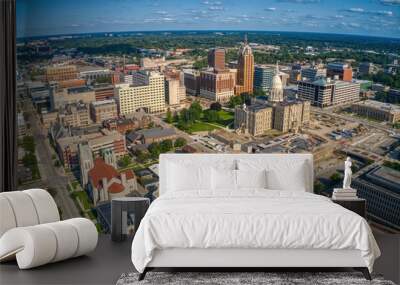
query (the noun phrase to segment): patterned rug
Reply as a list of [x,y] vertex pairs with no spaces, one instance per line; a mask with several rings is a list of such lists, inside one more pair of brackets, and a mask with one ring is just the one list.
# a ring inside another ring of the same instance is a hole
[[395,285],[393,282],[385,280],[380,276],[372,275],[373,281],[366,280],[360,272],[269,272],[148,272],[144,280],[138,281],[139,273],[131,273],[123,274],[115,285],[139,285],[153,284],[162,285],[166,284],[177,285],[195,284],[230,285],[262,284],[273,285],[296,285],[300,284],[335,285],[356,285],[360,284],[377,285]]

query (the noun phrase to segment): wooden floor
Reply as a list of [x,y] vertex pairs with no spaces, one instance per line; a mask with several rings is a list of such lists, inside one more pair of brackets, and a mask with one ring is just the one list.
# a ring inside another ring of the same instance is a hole
[[[131,262],[130,253],[131,241],[119,243],[112,242],[109,235],[100,235],[97,249],[87,256],[80,257],[28,270],[19,270],[15,262],[9,262],[0,265],[0,285],[32,284],[35,285],[50,284],[115,284],[119,277],[122,273],[135,271]],[[400,284],[399,274],[400,262],[400,235],[384,235],[376,233],[375,236],[382,252],[382,257],[377,260],[375,264],[374,272],[383,274],[385,278],[393,281],[397,284]],[[304,271],[315,271],[312,268]]]

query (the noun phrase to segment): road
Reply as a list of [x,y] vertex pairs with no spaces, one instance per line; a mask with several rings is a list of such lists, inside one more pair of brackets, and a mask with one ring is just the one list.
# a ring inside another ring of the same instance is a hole
[[79,211],[71,197],[69,195],[67,188],[68,180],[68,176],[62,174],[57,171],[53,164],[52,155],[53,155],[52,150],[46,135],[41,127],[39,119],[36,113],[30,112],[30,121],[33,135],[36,145],[36,150],[39,168],[43,184],[55,189],[57,194],[54,197],[55,201],[62,212],[62,218],[67,219],[81,216]]

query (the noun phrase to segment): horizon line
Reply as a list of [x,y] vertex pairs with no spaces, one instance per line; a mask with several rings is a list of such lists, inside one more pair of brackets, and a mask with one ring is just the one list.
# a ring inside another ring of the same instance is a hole
[[167,30],[136,30],[138,31],[130,30],[124,31],[92,32],[70,33],[48,34],[39,35],[31,36],[17,36],[16,39],[19,40],[24,39],[45,38],[52,37],[69,36],[73,36],[93,34],[123,33],[145,33],[156,32],[154,33],[163,32],[260,32],[283,33],[295,33],[318,34],[334,35],[353,36],[364,37],[385,39],[400,40],[400,36],[397,37],[393,36],[363,35],[365,34],[340,33],[326,32],[297,31],[289,31],[267,30],[251,30],[229,29],[223,29],[219,30],[215,29],[208,29],[186,30],[171,29]]

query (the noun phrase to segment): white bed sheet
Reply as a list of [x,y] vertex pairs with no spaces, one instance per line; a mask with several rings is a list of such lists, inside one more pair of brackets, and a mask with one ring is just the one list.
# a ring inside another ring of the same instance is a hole
[[291,249],[355,249],[360,251],[367,267],[372,271],[374,260],[381,254],[369,226],[365,219],[354,213],[332,202],[328,198],[310,193],[295,191],[285,191],[258,189],[243,190],[230,192],[219,192],[216,198],[215,193],[208,195],[203,192],[196,191],[174,192],[164,194],[153,202],[142,221],[132,243],[132,261],[136,269],[141,273],[153,257],[155,249],[179,248],[248,248]]

